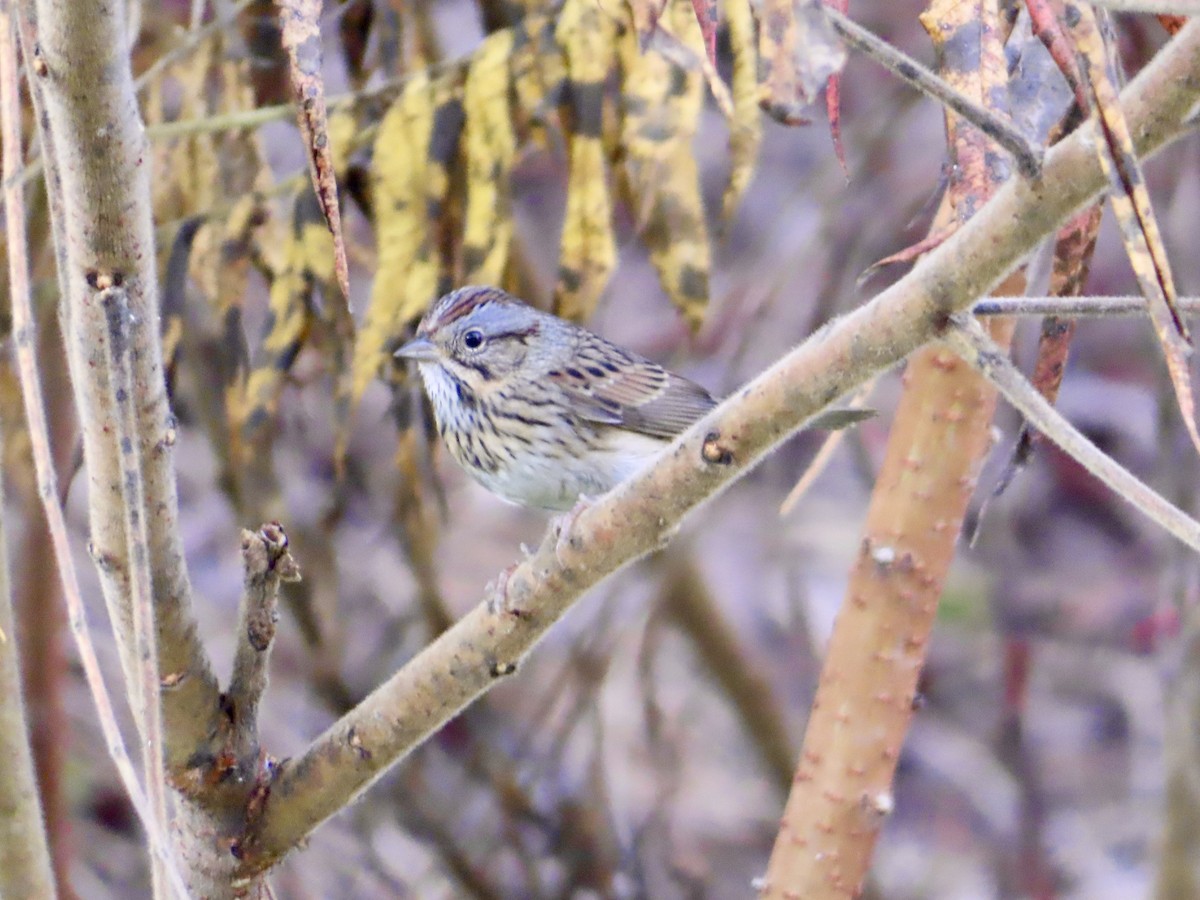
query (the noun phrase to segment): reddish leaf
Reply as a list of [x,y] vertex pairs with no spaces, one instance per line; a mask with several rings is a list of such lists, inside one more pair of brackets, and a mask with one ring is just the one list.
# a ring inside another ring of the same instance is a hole
[[912,245],[877,261],[867,268],[859,277],[858,281],[860,285],[864,283],[879,270],[889,265],[913,261],[923,254],[937,247],[958,229],[959,223],[954,222],[947,226],[936,230]]
[[829,120],[831,136],[836,156],[844,174],[848,177],[848,171],[845,159],[844,145],[842,139],[840,125],[840,73],[831,76],[826,86],[825,93],[827,115]]
[[1046,48],[1075,94],[1076,100],[1081,109],[1087,110],[1088,102],[1081,81],[1074,47],[1064,31],[1061,24],[1057,0],[1026,0],[1026,6],[1029,13],[1032,30]]
[[821,0],[763,0],[758,16],[759,22],[760,65],[763,72],[760,105],[773,118],[787,125],[807,124],[802,110],[842,67],[845,61],[845,50],[821,7]]
[[[840,126],[840,82],[841,74],[839,72],[830,76],[825,89],[826,110],[835,154],[844,173],[848,177],[848,171],[845,159],[845,155]],[[825,5],[843,14],[848,13],[849,5],[849,0],[825,0]]]
[[1187,21],[1187,17],[1183,16],[1161,14],[1156,17],[1161,25],[1169,34],[1173,35],[1183,28]]
[[717,6],[716,0],[692,0],[693,9],[701,30],[709,60],[715,68],[716,65]]

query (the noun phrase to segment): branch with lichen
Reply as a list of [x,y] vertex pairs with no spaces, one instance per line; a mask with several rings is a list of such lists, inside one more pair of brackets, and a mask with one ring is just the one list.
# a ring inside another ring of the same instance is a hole
[[[671,445],[653,465],[578,514],[565,535],[552,534],[508,576],[505,604],[482,603],[313,742],[303,754],[281,766],[241,848],[244,872],[264,871],[502,676],[510,674],[543,634],[587,589],[666,541],[683,516],[734,481],[826,406],[944,332],[955,312],[966,310],[1011,272],[1065,218],[1107,187],[1094,152],[1090,123],[1049,151],[1038,181],[1010,180],[969,222],[919,262],[909,274],[861,308],[821,330],[719,406]],[[1141,155],[1149,155],[1188,131],[1185,118],[1200,97],[1200,22],[1191,22],[1128,87],[1122,99]]]

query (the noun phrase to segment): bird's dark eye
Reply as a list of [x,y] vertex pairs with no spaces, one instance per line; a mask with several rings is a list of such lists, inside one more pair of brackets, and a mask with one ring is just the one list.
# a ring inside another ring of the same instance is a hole
[[484,337],[481,331],[477,329],[472,329],[465,333],[463,339],[464,345],[469,349],[476,349],[480,347],[484,341]]

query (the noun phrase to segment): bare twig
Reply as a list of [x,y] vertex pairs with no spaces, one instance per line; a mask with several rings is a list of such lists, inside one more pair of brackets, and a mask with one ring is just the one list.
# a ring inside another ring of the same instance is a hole
[[1008,357],[982,330],[975,320],[955,316],[953,328],[946,333],[945,339],[951,348],[992,382],[1012,405],[1035,427],[1116,493],[1173,536],[1194,550],[1200,551],[1200,523],[1172,504],[1099,449],[1061,415],[1018,370]]
[[976,126],[1014,156],[1019,170],[1027,178],[1035,178],[1041,170],[1042,154],[1009,119],[981,106],[909,57],[856,22],[826,4],[821,7],[836,32],[851,46],[866,54],[903,80],[922,92],[928,94]]
[[[30,744],[22,688],[10,582],[4,514],[0,512],[0,761],[0,844],[0,896],[54,896],[55,883]],[[8,187],[8,177],[18,166],[21,160],[19,81],[13,22],[7,4],[0,4],[0,148],[3,158],[4,193],[12,307],[30,308],[24,198],[21,187]],[[20,343],[27,317],[13,311],[15,340]],[[25,331],[26,351],[31,355],[32,335]],[[6,423],[0,422],[0,457],[3,453],[3,431]],[[4,505],[3,481],[0,477],[0,511]]]
[[1167,14],[1181,16],[1191,16],[1200,15],[1200,0],[1090,0],[1092,5],[1117,12],[1138,12]]
[[[817,453],[782,502],[779,511],[780,516],[787,516],[825,470],[846,436],[847,429],[838,429],[830,432],[823,442]],[[861,409],[874,387],[875,383],[873,379],[856,392],[848,405],[849,409]]]
[[226,698],[233,721],[234,735],[233,750],[240,763],[256,756],[258,752],[257,719],[258,706],[267,684],[267,665],[278,619],[277,609],[281,582],[299,581],[299,569],[289,552],[286,534],[278,523],[267,523],[256,532],[242,531],[242,553],[244,569],[244,588],[240,606],[232,676]]
[[[129,798],[149,834],[152,851],[166,866],[178,895],[187,896],[177,868],[171,863],[167,833],[156,826],[156,820],[126,752],[86,622],[86,616],[62,511],[58,503],[59,495],[34,348],[34,323],[28,274],[28,253],[25,236],[25,209],[21,186],[10,177],[21,157],[18,128],[19,112],[15,59],[8,44],[9,31],[6,23],[0,26],[0,41],[5,41],[0,56],[0,119],[3,123],[5,203],[14,340],[22,394],[41,499],[69,612],[69,622],[109,751]],[[6,13],[0,6],[0,18]]]
[[[1027,316],[1102,317],[1145,315],[1147,311],[1145,298],[1141,296],[1027,296],[989,298],[978,303],[972,308],[973,314],[981,316],[1010,315]],[[1190,314],[1200,313],[1200,297],[1178,298],[1178,306],[1182,312]]]
[[[548,534],[538,549],[513,570],[500,603],[482,603],[317,739],[301,756],[279,767],[262,814],[242,844],[244,871],[261,872],[369,785],[412,748],[507,673],[579,596],[599,581],[663,543],[684,514],[723,489],[827,405],[901,359],[945,328],[952,313],[967,309],[1018,265],[1063,220],[1107,185],[1094,154],[1092,125],[1086,125],[1050,150],[1040,181],[1010,180],[975,216],[899,281],[870,302],[824,328],[714,410],[664,452],[655,463],[577,515],[567,535]],[[1183,118],[1200,97],[1200,22],[1192,22],[1130,83],[1123,100],[1142,155],[1151,154],[1184,132]]]
[[169,66],[187,57],[208,39],[223,31],[237,20],[238,16],[255,0],[238,0],[231,5],[221,4],[219,8],[221,14],[202,27],[193,27],[186,33],[186,38],[175,47],[163,54],[134,80],[134,89],[139,93],[156,77]]

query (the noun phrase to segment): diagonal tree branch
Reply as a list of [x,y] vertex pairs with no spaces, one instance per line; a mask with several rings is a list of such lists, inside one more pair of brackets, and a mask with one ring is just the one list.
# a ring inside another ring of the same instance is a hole
[[[244,872],[263,871],[503,675],[509,674],[549,627],[591,586],[665,542],[683,515],[723,489],[827,405],[944,331],[953,316],[990,290],[1069,215],[1106,187],[1093,149],[1094,131],[1090,123],[1048,152],[1040,180],[1010,180],[982,210],[901,280],[863,307],[824,328],[714,410],[667,449],[653,465],[576,516],[566,535],[552,534],[507,577],[506,604],[483,604],[471,612],[313,742],[303,755],[280,766],[264,808],[240,848]],[[1184,118],[1200,99],[1200,20],[1189,23],[1127,89],[1122,100],[1141,154],[1149,155],[1188,130]]]

